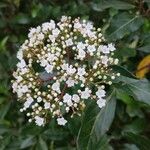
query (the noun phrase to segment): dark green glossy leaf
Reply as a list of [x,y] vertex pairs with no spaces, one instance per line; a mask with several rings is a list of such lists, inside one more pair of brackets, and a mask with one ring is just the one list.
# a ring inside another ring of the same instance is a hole
[[27,138],[21,142],[21,144],[20,148],[23,149],[35,144],[35,140],[33,136],[31,136]]
[[123,38],[124,36],[130,34],[130,33],[135,31],[139,29],[139,28],[143,23],[143,19],[142,17],[138,15],[134,15],[134,16],[128,13],[124,12],[125,13],[121,13],[117,15],[111,20],[110,27],[108,29],[107,34],[108,39],[112,40],[116,41],[115,40]]
[[30,17],[28,15],[21,13],[17,15],[15,19],[14,17],[14,21],[13,19],[14,23],[23,24],[28,24],[30,21]]
[[144,3],[145,1],[150,9],[150,1],[148,0],[144,0]]
[[132,144],[125,144],[123,150],[140,150],[136,145]]
[[8,112],[11,104],[9,101],[9,103],[2,106],[4,107],[0,109],[0,119],[4,119],[4,118]]
[[135,6],[131,4],[123,1],[115,0],[106,0],[108,1],[104,0],[100,0],[96,3],[91,3],[92,8],[96,11],[102,11],[109,8],[119,9],[123,10],[126,9],[124,10],[129,9],[135,8],[133,7]]
[[43,137],[39,137],[39,145],[41,150],[48,150],[48,149],[46,142],[41,138]]
[[147,104],[150,105],[150,85],[149,81],[145,79],[141,80],[137,80],[135,79],[122,76],[119,79],[118,77],[118,81],[124,82],[123,83],[122,87],[123,87],[127,89],[128,89],[129,95],[133,96],[136,99],[134,100],[138,100],[139,101]]
[[148,45],[146,45],[138,48],[137,50],[147,53],[150,53],[150,44]]
[[113,93],[108,97],[107,101],[107,105],[99,112],[94,104],[89,104],[91,105],[87,108],[83,117],[82,124],[79,133],[77,142],[79,150],[86,149],[90,150],[91,148],[96,150],[101,148],[98,146],[101,141],[101,137],[107,132],[112,122],[114,117],[116,104],[116,100],[114,96],[114,93]]
[[131,78],[135,78],[135,75],[127,70],[127,69],[121,66],[115,65],[111,66],[111,67],[113,70],[114,71],[117,73],[119,73],[123,76],[126,76]]
[[123,135],[128,141],[132,142],[138,146],[140,150],[149,150],[149,148],[150,140],[143,136],[138,135],[133,133],[127,132],[128,133],[124,133]]
[[66,131],[62,129],[54,128],[56,129],[51,129],[45,130],[43,134],[47,139],[56,140],[60,141],[61,140],[66,139],[69,135],[70,134]]
[[123,132],[131,132],[137,134],[138,134],[144,131],[144,130],[147,126],[147,124],[146,120],[141,118],[142,119],[137,119],[133,120],[131,124],[125,125],[124,130],[123,128]]

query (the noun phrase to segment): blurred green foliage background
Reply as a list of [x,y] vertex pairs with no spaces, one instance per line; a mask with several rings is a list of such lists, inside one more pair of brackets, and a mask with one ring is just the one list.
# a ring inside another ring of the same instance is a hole
[[[73,150],[77,149],[86,150],[150,150],[150,91],[149,74],[146,75],[147,79],[141,80],[132,79],[136,70],[137,66],[141,59],[150,53],[150,0],[1,0],[0,3],[0,150],[18,150],[22,149],[33,150]],[[65,127],[61,127],[56,125],[54,120],[44,127],[38,127],[33,124],[29,124],[26,117],[18,111],[21,106],[16,100],[16,96],[12,93],[11,86],[12,73],[15,67],[17,61],[16,56],[17,51],[26,38],[30,28],[38,25],[51,19],[59,20],[62,15],[66,15],[74,17],[80,17],[93,21],[96,27],[101,27],[104,34],[107,40],[116,43],[117,51],[115,55],[120,59],[120,67],[115,68],[122,73],[124,77],[119,81],[125,84],[119,84],[115,83],[116,92],[115,101],[112,100],[105,109],[99,112],[94,108],[97,106],[89,105],[81,118],[70,119],[69,124]]]

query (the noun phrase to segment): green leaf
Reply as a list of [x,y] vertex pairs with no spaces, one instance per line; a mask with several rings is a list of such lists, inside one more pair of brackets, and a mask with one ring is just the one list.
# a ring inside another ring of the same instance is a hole
[[39,139],[39,145],[41,150],[48,150],[48,148],[46,143],[40,136]]
[[27,14],[19,13],[14,19],[13,21],[16,23],[21,24],[28,24],[30,22],[30,18]]
[[132,15],[126,12],[122,13],[120,13],[114,17],[111,21],[110,26],[108,29],[107,34],[108,36],[106,37],[110,40],[116,41],[115,40],[123,38],[124,36],[130,34],[130,33],[135,31],[138,30],[143,23],[144,22],[142,17],[138,15]]
[[13,0],[13,4],[14,3],[16,7],[19,7],[20,3],[20,0]]
[[118,73],[118,71],[121,75],[126,76],[131,78],[135,78],[136,76],[130,72],[125,68],[121,66],[117,65],[112,65],[111,68],[112,68],[114,72]]
[[0,110],[0,119],[4,119],[10,108],[11,104],[10,101],[8,104],[3,105],[3,106]]
[[68,127],[69,128],[71,133],[75,136],[79,135],[78,134],[79,129],[81,125],[81,117],[79,116],[80,117],[75,116],[75,117],[69,119],[68,122],[69,122]]
[[150,1],[148,0],[144,0],[144,2],[146,2],[148,6],[149,9],[150,7]]
[[147,123],[145,119],[140,118],[139,120],[139,118],[134,120],[133,119],[132,123],[125,125],[124,130],[123,128],[123,132],[131,132],[137,134],[141,133],[143,131],[145,131],[143,130],[147,127]]
[[99,142],[95,145],[93,146],[95,147],[92,146],[88,148],[90,150],[94,148],[96,150],[107,150],[105,149],[110,150],[112,150],[112,148],[109,144],[110,139],[105,135],[101,136],[101,138]]
[[122,76],[121,76],[116,80],[123,82],[123,85],[119,87],[121,87],[125,89],[125,87],[129,95],[133,96],[135,100],[137,100],[141,102],[143,102],[149,105],[150,105],[150,85],[149,81],[145,79],[141,80],[137,80],[135,79]]
[[99,144],[101,142],[101,138],[109,129],[114,117],[116,105],[116,100],[114,96],[114,92],[113,91],[109,97],[108,97],[107,101],[107,105],[99,112],[96,105],[95,106],[92,102],[86,110],[84,115],[83,118],[82,125],[80,129],[77,141],[78,149],[80,150],[84,150],[86,149],[88,150],[95,149],[93,150],[100,149]]
[[134,104],[134,100],[130,95],[129,97],[128,93],[121,89],[117,89],[116,92],[117,99],[118,99],[124,102],[125,104],[130,105]]
[[150,44],[143,46],[138,48],[137,50],[147,53],[150,53]]
[[38,16],[39,12],[42,8],[42,6],[39,2],[38,6],[37,4],[33,6],[32,11],[31,9],[31,14],[32,18],[36,18]]
[[135,117],[136,116],[140,118],[143,118],[144,116],[144,114],[140,108],[140,104],[139,106],[137,103],[134,105],[128,105],[126,109],[126,111],[130,117]]
[[3,38],[1,42],[0,40],[0,51],[5,51],[6,49],[6,44],[8,40],[9,36],[7,36]]
[[123,150],[139,150],[139,149],[136,145],[132,144],[126,144],[125,143],[124,148]]
[[115,57],[120,59],[120,60],[124,58],[125,60],[125,58],[134,57],[136,54],[136,50],[135,49],[124,46],[123,48],[118,48],[118,49],[115,53]]
[[9,134],[6,138],[2,139],[0,139],[0,144],[1,142],[0,146],[0,150],[6,150],[7,145],[8,145],[11,140],[11,136]]
[[69,134],[67,131],[59,129],[60,128],[57,128],[53,129],[49,129],[45,130],[43,134],[47,139],[53,140],[56,141],[54,140],[58,141],[57,140],[59,141],[67,138]]
[[137,145],[140,149],[141,150],[149,150],[149,148],[150,140],[144,136],[142,136],[132,133],[126,132],[128,133],[124,133],[123,135],[128,141],[132,142]]
[[117,0],[99,0],[98,3],[91,3],[92,8],[96,11],[102,11],[108,8],[112,8],[120,10],[118,9],[122,10],[125,10],[134,8],[134,5],[133,5],[129,3]]
[[30,146],[35,144],[35,140],[33,136],[31,136],[22,141],[20,148],[23,149],[29,147],[30,147]]
[[4,124],[3,122],[3,125],[0,119],[0,135],[7,133],[9,133],[9,136],[11,131],[7,124]]

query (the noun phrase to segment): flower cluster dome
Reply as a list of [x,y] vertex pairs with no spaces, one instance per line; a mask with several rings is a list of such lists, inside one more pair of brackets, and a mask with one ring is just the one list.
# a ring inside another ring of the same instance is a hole
[[60,125],[64,125],[67,123],[66,114],[70,115],[71,117],[75,114],[80,115],[85,106],[85,101],[90,100],[95,101],[100,109],[106,105],[106,96],[105,85],[108,84],[110,85],[115,77],[120,75],[117,73],[113,73],[112,69],[108,66],[118,63],[118,59],[113,58],[113,51],[115,51],[115,47],[112,43],[106,44],[105,38],[103,36],[100,28],[96,29],[91,22],[77,18],[74,20],[66,16],[62,16],[60,22],[56,23],[55,21],[51,20],[35,28],[31,28],[27,38],[20,48],[17,54],[19,61],[17,64],[17,68],[13,75],[15,79],[12,82],[13,92],[17,93],[18,101],[22,101],[23,107],[19,110],[22,112],[26,111],[26,114],[29,118],[29,122],[35,122],[39,126],[43,126],[47,122],[47,118],[53,117],[57,118],[57,123]]

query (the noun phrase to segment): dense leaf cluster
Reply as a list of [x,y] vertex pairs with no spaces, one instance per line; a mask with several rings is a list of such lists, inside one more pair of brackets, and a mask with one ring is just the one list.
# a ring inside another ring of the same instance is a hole
[[[0,150],[16,150],[20,149],[53,150],[114,150],[150,150],[150,144],[150,89],[149,74],[147,74],[147,79],[138,80],[134,75],[136,70],[137,65],[143,57],[150,53],[150,0],[64,0],[62,1],[56,0],[2,0],[0,2]],[[16,101],[16,97],[12,94],[11,85],[12,73],[15,68],[16,60],[16,53],[19,47],[26,38],[29,28],[36,26],[51,19],[59,20],[62,15],[68,15],[74,17],[79,17],[92,20],[97,27],[102,27],[102,30],[107,40],[115,42],[117,50],[115,54],[120,60],[119,66],[113,66],[116,71],[123,75],[114,81],[112,88],[108,88],[108,101],[107,106],[100,111],[94,103],[89,103],[87,108],[83,113],[82,118],[78,117],[69,120],[68,126],[64,127],[57,126],[55,121],[51,120],[49,125],[43,127],[39,127],[27,123],[27,118],[19,112],[20,105]]]

